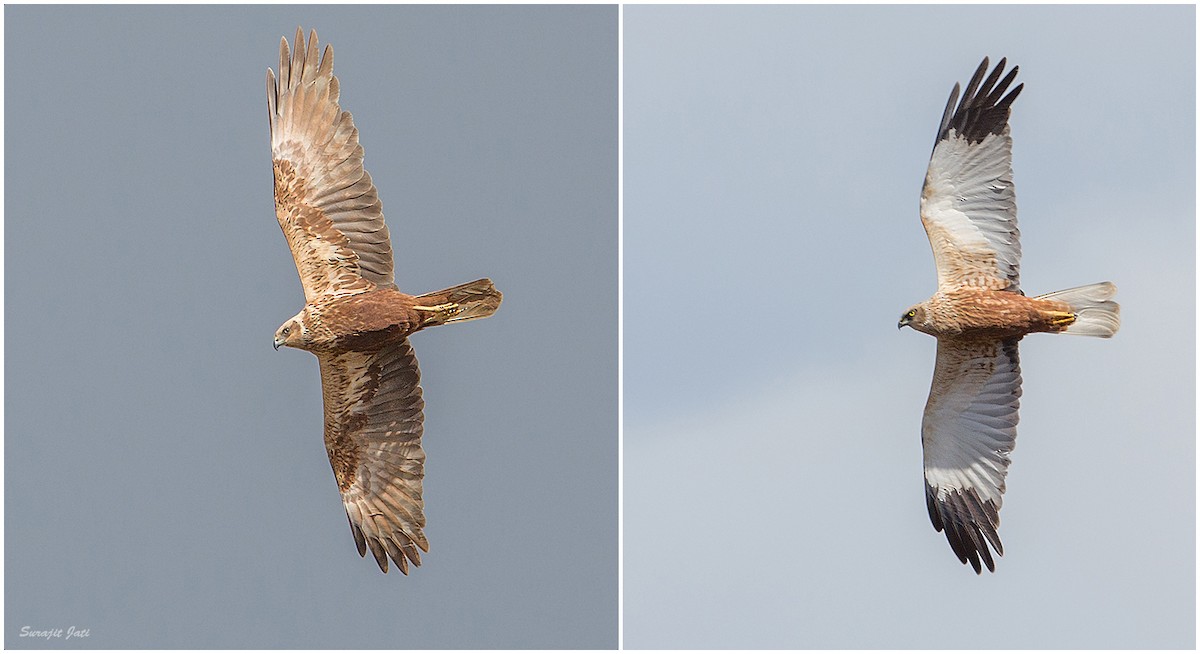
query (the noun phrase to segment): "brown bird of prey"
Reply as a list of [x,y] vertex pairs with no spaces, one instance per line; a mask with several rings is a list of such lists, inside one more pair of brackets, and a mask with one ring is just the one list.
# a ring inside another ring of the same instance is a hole
[[496,312],[502,297],[488,278],[417,297],[399,291],[393,281],[393,253],[376,189],[363,166],[363,152],[351,115],[339,108],[339,80],[332,74],[333,50],[328,45],[319,58],[316,32],[311,33],[307,44],[298,28],[293,53],[281,39],[279,79],[267,70],[267,95],[274,173],[276,214],[296,264],[306,299],[305,307],[275,332],[274,347],[287,346],[310,351],[318,358],[322,380],[325,445],[359,553],[370,550],[382,571],[388,572],[388,556],[403,573],[422,562],[418,549],[428,552],[422,494],[424,455],[421,445],[424,407],[418,365],[407,337],[426,327],[487,317]]
[[1016,66],[1001,80],[1005,65],[1003,58],[989,75],[986,57],[974,74],[956,107],[960,89],[956,83],[942,117],[921,195],[921,219],[931,244],[938,276],[937,293],[903,313],[898,326],[907,326],[938,338],[934,376],[922,423],[927,508],[934,527],[945,534],[958,559],[981,573],[981,563],[994,572],[994,563],[988,545],[1000,556],[1004,552],[997,531],[1010,453],[1014,450],[1021,382],[1017,345],[1023,336],[1037,331],[1109,338],[1119,329],[1119,306],[1111,300],[1116,286],[1104,282],[1029,298],[1021,291],[1019,281],[1020,246],[1011,168],[1010,107],[1024,86],[1007,91],[1018,71]]

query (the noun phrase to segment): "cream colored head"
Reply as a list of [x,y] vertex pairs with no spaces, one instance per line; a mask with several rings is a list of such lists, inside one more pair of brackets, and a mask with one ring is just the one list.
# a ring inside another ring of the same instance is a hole
[[274,338],[274,347],[277,351],[282,345],[305,350],[309,340],[309,336],[305,321],[305,311],[303,310],[295,316],[282,324],[276,332]]

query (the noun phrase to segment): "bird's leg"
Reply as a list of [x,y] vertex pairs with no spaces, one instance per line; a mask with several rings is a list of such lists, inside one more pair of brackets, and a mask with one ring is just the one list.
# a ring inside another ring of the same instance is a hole
[[1049,311],[1045,314],[1049,319],[1050,325],[1054,327],[1065,327],[1073,324],[1076,320],[1076,314],[1069,312],[1053,311]]
[[462,311],[461,306],[457,303],[446,303],[431,306],[419,305],[414,305],[413,309],[432,313],[431,319],[445,322]]

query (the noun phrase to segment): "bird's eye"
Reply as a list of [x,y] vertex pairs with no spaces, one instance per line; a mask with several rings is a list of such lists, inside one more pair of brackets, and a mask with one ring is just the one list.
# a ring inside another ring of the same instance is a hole
[[915,317],[915,310],[911,310],[907,313],[907,317],[911,318],[914,317]]
[[282,330],[282,334],[286,336],[287,335],[289,334],[290,330],[290,328],[288,327],[284,327]]

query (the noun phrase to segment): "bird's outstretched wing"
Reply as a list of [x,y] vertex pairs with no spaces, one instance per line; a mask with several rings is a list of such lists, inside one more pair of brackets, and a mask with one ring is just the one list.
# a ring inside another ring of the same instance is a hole
[[423,528],[425,524],[422,494],[425,456],[420,443],[423,431],[423,402],[418,364],[407,339],[376,352],[351,352],[319,355],[324,401],[326,447],[360,556],[369,548],[382,571],[388,571],[388,557],[407,575],[409,563],[420,566],[420,550],[429,551]]
[[319,58],[315,30],[305,46],[302,30],[297,29],[295,52],[290,52],[286,38],[281,40],[279,80],[270,69],[267,74],[267,94],[274,168],[276,214],[294,258],[308,302],[322,294],[349,294],[377,287],[393,287],[393,256],[377,192],[363,165],[363,151],[350,113],[340,110],[338,79],[332,75],[333,51],[330,45]]
[[1019,290],[1019,270],[1020,248],[1011,166],[1011,140],[1008,122],[1011,105],[1023,88],[1023,83],[1004,95],[1019,70],[1016,66],[1000,80],[1006,62],[1003,58],[985,80],[989,60],[983,59],[957,105],[959,86],[955,85],[945,109],[925,179],[921,201],[921,218],[933,249],[940,291],[965,286],[998,290]]
[[922,429],[927,506],[932,523],[937,531],[944,531],[950,545],[962,563],[970,563],[977,573],[981,571],[981,562],[994,572],[994,564],[988,545],[1000,556],[1004,553],[997,531],[1010,454],[1015,444],[1021,381],[1018,353],[1018,339],[1003,341],[967,341],[942,338],[938,343],[934,377],[923,420]]

